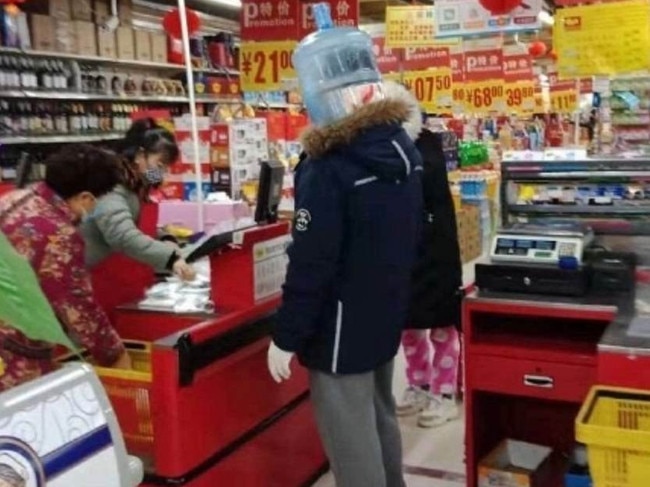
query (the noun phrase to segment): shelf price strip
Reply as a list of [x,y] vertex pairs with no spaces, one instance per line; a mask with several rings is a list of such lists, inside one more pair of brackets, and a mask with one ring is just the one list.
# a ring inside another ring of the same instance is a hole
[[276,41],[278,42],[242,43],[240,54],[241,86],[242,91],[274,91],[282,89],[283,81],[295,78],[296,74],[292,62],[292,54],[296,45],[296,41]]

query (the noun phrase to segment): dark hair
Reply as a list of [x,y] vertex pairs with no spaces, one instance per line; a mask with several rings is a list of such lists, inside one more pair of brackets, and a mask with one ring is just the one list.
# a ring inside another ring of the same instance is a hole
[[57,152],[46,160],[46,167],[45,182],[51,189],[64,199],[68,199],[80,193],[87,191],[96,197],[100,197],[109,192],[121,181],[121,173],[117,156],[113,153],[90,145],[80,144],[78,145],[71,145]]
[[141,149],[148,154],[161,154],[163,158],[163,162],[169,165],[174,163],[177,159],[179,155],[179,149],[173,134],[164,128],[156,124],[154,120],[150,118],[146,118],[134,122],[129,129],[120,145],[120,151],[122,156],[130,162],[134,162],[136,156]]

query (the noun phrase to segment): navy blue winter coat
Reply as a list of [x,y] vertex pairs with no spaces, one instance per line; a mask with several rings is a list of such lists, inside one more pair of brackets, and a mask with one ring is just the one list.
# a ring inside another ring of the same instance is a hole
[[409,307],[410,279],[415,259],[419,228],[423,218],[421,180],[422,158],[400,124],[408,117],[408,107],[403,101],[385,100],[364,106],[339,123],[310,131],[303,140],[307,158],[297,168],[295,191],[295,216],[292,245],[289,250],[290,260],[278,322],[274,332],[274,342],[283,350],[296,352],[302,364],[309,368],[335,374],[354,374],[370,371],[390,361],[396,354]]

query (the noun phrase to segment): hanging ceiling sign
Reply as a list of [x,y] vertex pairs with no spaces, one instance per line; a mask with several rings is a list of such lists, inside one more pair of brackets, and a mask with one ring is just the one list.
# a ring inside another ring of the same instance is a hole
[[386,47],[384,37],[373,37],[373,49],[379,70],[382,74],[400,71],[401,51],[402,50]]
[[415,71],[424,70],[432,68],[448,68],[451,66],[450,55],[450,47],[431,47],[409,48],[406,49],[403,65],[404,71]]
[[[330,11],[334,25],[340,27],[356,27],[359,22],[359,0],[328,0],[327,2],[330,6]],[[315,20],[313,14],[313,6],[317,3],[322,3],[322,1],[309,1],[299,0],[297,40],[300,40],[316,30]]]
[[386,41],[387,45],[394,48],[401,47],[410,47],[431,46],[435,44],[434,7],[425,5],[415,5],[413,6],[387,6],[385,23],[386,33]]
[[241,18],[241,38],[243,42],[254,41],[271,41],[297,39],[299,0],[268,0],[264,1],[254,0],[242,0]]
[[513,10],[510,14],[501,16],[494,16],[480,4],[478,0],[435,0],[435,34],[436,38],[474,36],[480,34],[524,31],[540,29],[541,23],[538,16],[542,9],[543,0],[522,0],[521,5]]

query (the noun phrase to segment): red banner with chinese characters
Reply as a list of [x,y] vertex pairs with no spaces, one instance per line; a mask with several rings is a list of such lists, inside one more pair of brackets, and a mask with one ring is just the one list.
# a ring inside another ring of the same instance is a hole
[[[330,6],[331,14],[334,25],[341,27],[354,27],[358,25],[359,19],[359,0],[326,0]],[[313,5],[321,2],[317,1],[307,1],[299,0],[297,39],[299,40],[316,30],[312,8]]]
[[485,81],[490,80],[503,79],[503,53],[502,49],[480,49],[482,50],[465,51],[464,56],[465,81]]
[[533,81],[533,64],[531,56],[528,54],[517,54],[513,55],[505,55],[503,59],[504,79],[506,82]]
[[242,0],[241,19],[240,17],[241,30],[240,34],[242,41],[260,41],[293,40],[297,39],[298,22],[300,5],[299,0]]
[[465,78],[464,59],[464,55],[461,51],[460,53],[452,53],[450,56],[450,64],[452,71],[453,83],[460,83],[464,82]]
[[399,71],[400,67],[401,54],[402,50],[400,49],[393,49],[386,47],[385,38],[383,37],[375,37],[373,40],[373,50],[375,55],[379,70],[383,74]]
[[416,71],[434,68],[450,67],[451,63],[450,52],[449,47],[417,47],[413,48],[406,48],[403,64],[404,71]]

